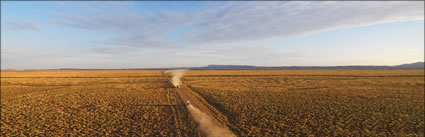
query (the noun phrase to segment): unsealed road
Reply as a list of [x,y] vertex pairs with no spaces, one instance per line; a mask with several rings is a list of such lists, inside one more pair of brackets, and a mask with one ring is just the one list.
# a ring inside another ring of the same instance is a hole
[[[178,88],[174,88],[177,94],[183,103],[184,104],[187,106],[187,101],[189,101],[191,105],[207,115],[211,121],[211,124],[213,124],[219,128],[226,130],[224,134],[221,135],[228,136],[235,136],[229,129],[220,122],[218,121],[214,115],[203,102],[200,101],[197,97],[193,95],[193,91],[185,86],[186,85],[180,85],[180,87]],[[169,80],[168,76],[163,73],[165,78]]]
[[225,128],[225,126],[218,121],[213,115],[208,108],[191,93],[192,91],[184,86],[179,87],[181,88],[175,88],[178,95],[180,97],[184,104],[187,104],[187,101],[190,101],[190,105],[191,104],[196,108],[197,108],[204,113],[206,113],[211,119],[214,123],[220,127]]

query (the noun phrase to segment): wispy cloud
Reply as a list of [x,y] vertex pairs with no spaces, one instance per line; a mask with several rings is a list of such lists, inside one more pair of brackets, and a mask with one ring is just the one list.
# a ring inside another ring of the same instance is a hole
[[354,27],[375,24],[399,21],[416,20],[423,20],[424,16],[424,2],[266,2],[252,2],[241,5],[232,2],[210,12],[202,13],[198,16],[202,18],[198,24],[200,25],[199,29],[189,35],[192,41],[203,42],[226,42],[246,40],[266,39],[270,38],[283,37],[298,35],[303,35],[342,28]]
[[160,12],[138,13],[129,10],[128,11],[124,4],[118,7],[110,5],[114,3],[104,3],[101,8],[97,7],[87,7],[74,14],[60,13],[53,15],[58,19],[54,21],[55,24],[73,28],[102,32],[113,32],[117,37],[100,41],[94,41],[94,43],[111,45],[135,47],[156,47],[165,45],[170,43],[164,43],[166,34],[172,30],[176,29],[189,23],[186,16],[182,13],[175,13],[164,11]]
[[128,10],[115,10],[111,4],[111,9],[106,10],[97,8],[82,11],[83,14],[74,15],[70,14],[63,14],[57,15],[58,19],[56,23],[70,27],[98,31],[107,31],[117,33],[117,38],[106,40],[99,43],[124,46],[147,47],[168,46],[173,45],[178,41],[170,41],[164,36],[171,31],[184,26],[191,26],[191,30],[183,33],[179,39],[189,42],[185,44],[204,44],[234,42],[249,40],[259,40],[293,36],[298,35],[306,35],[335,29],[355,27],[376,24],[400,21],[419,20],[423,20],[424,16],[424,2],[242,2],[221,2],[223,3],[211,6],[207,9],[189,13],[183,13],[164,11],[152,13],[138,13]]
[[42,29],[39,23],[31,21],[9,21],[5,23],[5,28],[8,29],[16,31],[42,31]]

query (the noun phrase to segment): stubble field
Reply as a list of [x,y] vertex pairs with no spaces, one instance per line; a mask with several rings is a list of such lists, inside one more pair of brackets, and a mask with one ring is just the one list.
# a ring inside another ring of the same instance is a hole
[[182,119],[189,119],[187,114],[181,104],[177,99],[173,90],[169,85],[167,80],[163,78],[160,71],[40,71],[32,72],[2,72],[2,117],[1,121],[2,135],[9,136],[114,136],[190,136],[196,134],[198,129],[194,125],[193,121]]
[[[221,120],[226,125],[236,134],[240,136],[356,136],[424,136],[424,70],[207,70],[203,71],[191,70],[186,72],[182,83],[200,98],[205,99],[208,106],[212,106],[222,115]],[[80,136],[84,135],[97,136],[201,136],[200,131],[177,96],[175,90],[159,70],[107,70],[78,71],[1,71],[1,131],[3,136]]]

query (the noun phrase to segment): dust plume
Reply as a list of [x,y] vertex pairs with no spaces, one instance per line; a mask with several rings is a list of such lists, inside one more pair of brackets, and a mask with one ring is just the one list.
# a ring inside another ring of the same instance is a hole
[[163,73],[169,74],[171,77],[171,83],[172,83],[174,87],[178,87],[181,83],[181,78],[183,77],[184,73],[187,70],[169,70],[171,71],[166,71]]
[[219,125],[214,124],[210,117],[206,114],[202,112],[201,111],[190,104],[187,106],[190,112],[195,120],[199,125],[203,133],[208,137],[236,137],[236,136],[226,129],[218,126]]

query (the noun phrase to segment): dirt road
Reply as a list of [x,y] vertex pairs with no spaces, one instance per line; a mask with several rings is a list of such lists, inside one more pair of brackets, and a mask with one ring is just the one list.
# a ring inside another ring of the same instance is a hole
[[194,96],[193,95],[191,90],[184,86],[183,86],[179,88],[176,88],[176,91],[179,96],[183,102],[183,103],[187,104],[187,100],[188,101],[196,108],[200,110],[204,113],[205,113],[211,117],[212,121],[216,124],[221,127],[225,127],[216,119],[215,118],[212,112],[200,101]]
[[[205,113],[211,117],[216,124],[222,126],[220,127],[225,127],[216,119],[211,111],[197,98],[191,93],[194,91],[192,91],[184,85],[180,85],[180,87],[179,88],[175,88],[176,92],[180,98],[183,102],[183,103],[187,105],[187,101],[188,101],[196,108],[200,110],[204,113]],[[164,72],[163,75],[165,79],[169,80],[169,78]],[[170,83],[169,86],[173,87]]]
[[[205,136],[210,137],[235,137],[237,136],[233,133],[225,126],[216,119],[213,114],[207,107],[204,103],[203,103],[196,97],[192,94],[194,92],[184,86],[179,87],[181,88],[176,88],[176,91],[178,95],[181,99],[186,105],[189,110],[189,111],[192,116],[198,123]],[[190,104],[186,103],[190,101]]]
[[[198,123],[205,136],[210,137],[236,137],[228,128],[215,117],[214,113],[210,111],[210,109],[206,106],[210,106],[207,104],[203,104],[207,102],[203,100],[203,102],[199,100],[200,97],[193,94],[194,92],[189,88],[188,88],[184,85],[179,85],[179,88],[174,88],[182,103],[186,105],[187,109],[189,109],[190,114]],[[170,79],[165,73],[163,73],[165,78]],[[169,86],[174,87],[174,85],[171,85],[171,81]],[[190,102],[190,104],[187,103]]]

